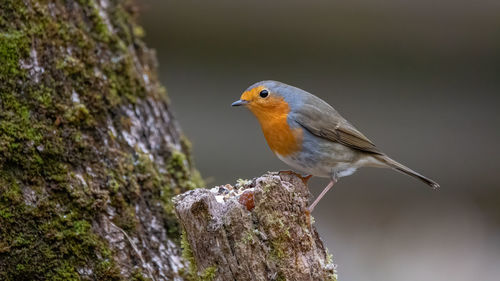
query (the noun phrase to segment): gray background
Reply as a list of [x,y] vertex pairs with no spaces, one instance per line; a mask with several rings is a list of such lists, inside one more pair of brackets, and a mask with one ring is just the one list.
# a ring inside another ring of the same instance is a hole
[[[155,48],[160,61],[160,78],[166,86],[181,126],[193,143],[196,163],[209,186],[234,182],[239,178],[252,178],[270,170],[288,169],[272,153],[266,144],[257,122],[246,109],[229,107],[250,84],[260,80],[273,79],[294,85],[316,94],[331,104],[390,156],[440,183],[442,188],[435,193],[418,181],[389,170],[365,169],[341,180],[314,211],[316,225],[335,259],[342,281],[461,280],[500,280],[500,204],[499,171],[500,115],[498,111],[500,95],[500,1],[429,0],[411,1],[283,1],[148,1],[140,1],[141,19],[149,46]],[[327,179],[312,179],[310,189],[317,195],[326,183]]]

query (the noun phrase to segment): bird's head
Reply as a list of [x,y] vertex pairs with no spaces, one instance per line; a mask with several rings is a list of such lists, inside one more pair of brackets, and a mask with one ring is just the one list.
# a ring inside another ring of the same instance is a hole
[[301,99],[302,90],[285,84],[280,82],[267,80],[255,83],[244,91],[239,100],[234,102],[231,106],[245,106],[261,121],[266,118],[287,113],[299,104]]
[[285,156],[299,151],[302,140],[303,133],[301,129],[291,127],[289,121],[290,115],[302,105],[304,99],[307,95],[307,93],[297,88],[275,81],[263,81],[254,84],[244,91],[239,100],[231,104],[234,106],[245,106],[253,113],[260,123],[263,132],[269,146],[274,153]]

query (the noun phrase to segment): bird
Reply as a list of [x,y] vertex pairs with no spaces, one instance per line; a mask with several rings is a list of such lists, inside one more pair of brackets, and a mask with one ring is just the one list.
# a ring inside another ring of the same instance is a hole
[[251,85],[243,92],[239,100],[233,102],[231,106],[243,106],[249,109],[257,119],[269,147],[277,157],[292,168],[308,175],[330,179],[328,184],[321,193],[309,207],[307,212],[311,212],[324,196],[338,181],[342,177],[349,176],[362,167],[390,168],[420,180],[434,189],[440,187],[438,183],[420,174],[389,157],[377,147],[364,135],[345,119],[330,105],[320,98],[302,89],[278,81],[266,80]]

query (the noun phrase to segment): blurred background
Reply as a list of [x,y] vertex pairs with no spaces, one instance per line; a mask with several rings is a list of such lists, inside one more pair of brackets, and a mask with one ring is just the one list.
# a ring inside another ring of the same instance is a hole
[[[500,270],[500,127],[500,0],[467,1],[463,0],[375,1],[362,0],[320,1],[147,1],[139,2],[147,44],[156,49],[160,64],[160,78],[166,86],[179,122],[193,144],[196,164],[209,186],[235,182],[239,178],[253,178],[269,170],[288,169],[272,153],[266,144],[257,122],[246,109],[229,107],[248,86],[257,81],[271,79],[288,83],[313,93],[327,101],[390,156],[440,183],[442,188],[436,192],[414,179],[389,170],[365,169],[341,180],[315,210],[316,227],[334,256],[341,281],[499,280]],[[309,186],[316,196],[327,183],[328,179],[312,179]]]

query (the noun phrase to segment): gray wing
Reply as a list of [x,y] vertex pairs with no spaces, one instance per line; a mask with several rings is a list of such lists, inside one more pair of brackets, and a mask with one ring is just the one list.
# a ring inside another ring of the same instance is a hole
[[366,152],[383,155],[383,154],[373,143],[346,120],[334,109],[324,101],[312,95],[307,102],[303,103],[300,109],[294,111],[292,118],[305,129],[316,136],[345,145],[351,148]]

